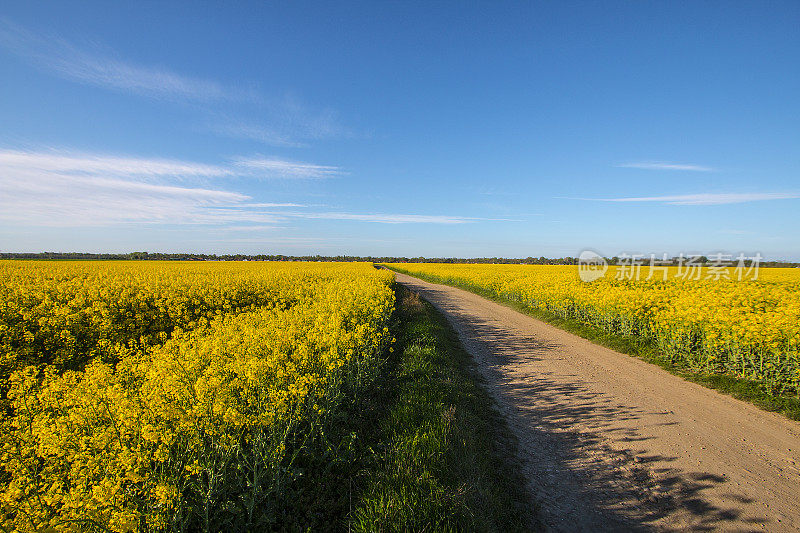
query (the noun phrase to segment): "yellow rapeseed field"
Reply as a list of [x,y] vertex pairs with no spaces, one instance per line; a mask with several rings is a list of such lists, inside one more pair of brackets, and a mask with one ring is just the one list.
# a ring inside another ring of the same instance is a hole
[[387,327],[394,303],[390,274],[366,264],[292,263],[27,262],[0,262],[0,352],[4,416],[0,441],[0,527],[7,531],[70,531],[197,530],[227,524],[240,528],[264,528],[270,497],[284,488],[300,446],[296,441],[335,413],[341,389],[355,386],[392,340]]
[[761,269],[754,281],[755,272],[738,272],[733,268],[718,270],[706,267],[680,277],[678,268],[650,271],[646,266],[635,276],[619,267],[611,267],[602,278],[589,283],[580,280],[577,266],[456,264],[403,264],[392,265],[397,269],[445,283],[468,286],[563,317],[573,318],[612,333],[639,337],[655,343],[660,352],[675,362],[710,372],[723,372],[760,381],[773,392],[797,393],[800,378],[800,269]]

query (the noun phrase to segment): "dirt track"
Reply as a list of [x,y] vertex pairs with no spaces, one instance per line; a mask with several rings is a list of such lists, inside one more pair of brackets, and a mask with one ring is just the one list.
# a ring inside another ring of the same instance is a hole
[[519,441],[519,453],[529,487],[541,509],[541,519],[549,530],[565,531],[710,530],[741,531],[800,531],[800,424],[681,379],[640,360],[597,345],[468,292],[398,274],[397,281],[418,292],[447,316],[476,362],[500,408]]

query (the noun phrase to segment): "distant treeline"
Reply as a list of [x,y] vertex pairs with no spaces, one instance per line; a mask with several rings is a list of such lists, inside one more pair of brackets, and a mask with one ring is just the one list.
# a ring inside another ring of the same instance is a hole
[[[310,256],[301,256],[262,254],[253,255],[245,254],[229,254],[167,253],[133,252],[122,254],[106,254],[75,252],[52,252],[28,253],[0,252],[0,259],[57,260],[149,260],[172,261],[302,261],[335,262],[412,263],[462,263],[485,264],[522,264],[545,265],[577,265],[579,260],[575,257],[551,258],[542,257],[512,258],[493,257],[475,258],[451,258],[351,256],[347,255],[329,256],[314,255]],[[760,261],[760,267],[800,267],[800,263],[779,261]],[[612,257],[605,260],[611,265],[625,263],[625,258]],[[680,258],[674,258],[665,262],[659,260],[658,264],[679,264]],[[712,263],[712,259],[702,256],[694,260],[699,263]],[[645,258],[643,264],[649,263]],[[744,262],[749,265],[750,261]]]

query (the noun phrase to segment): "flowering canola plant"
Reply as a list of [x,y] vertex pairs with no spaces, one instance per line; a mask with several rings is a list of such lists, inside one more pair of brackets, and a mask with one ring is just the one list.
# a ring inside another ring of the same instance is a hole
[[401,263],[392,265],[396,269],[443,283],[467,286],[567,318],[575,319],[612,333],[642,338],[654,343],[662,354],[676,363],[703,371],[726,373],[759,381],[772,392],[798,393],[800,382],[800,270],[760,268],[758,279],[737,280],[732,269],[723,276],[702,269],[695,280],[677,277],[677,268],[651,275],[644,266],[638,279],[629,279],[616,267],[609,268],[604,277],[589,283],[580,280],[577,266]]
[[344,386],[351,386],[375,365],[391,340],[388,325],[394,304],[391,275],[367,264],[295,263],[11,263],[0,263],[0,280],[5,290],[1,339],[8,375],[4,390],[7,414],[1,424],[0,527],[7,531],[172,530],[211,529],[228,522],[247,529],[270,527],[263,520],[272,496],[286,485],[299,445],[293,435],[309,435],[335,413]]

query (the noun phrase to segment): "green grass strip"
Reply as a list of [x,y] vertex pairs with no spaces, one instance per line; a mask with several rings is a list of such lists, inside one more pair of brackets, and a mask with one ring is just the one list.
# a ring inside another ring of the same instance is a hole
[[390,358],[387,377],[375,399],[385,406],[377,426],[378,442],[373,448],[374,460],[359,483],[359,489],[348,519],[348,529],[360,531],[525,531],[536,526],[535,511],[531,509],[524,481],[513,466],[515,441],[481,385],[471,358],[464,350],[444,317],[416,294],[397,286],[396,349]]
[[381,265],[392,270],[434,283],[443,284],[463,289],[579,336],[595,343],[625,354],[640,358],[684,379],[721,392],[750,403],[764,410],[778,412],[793,420],[800,420],[800,398],[789,396],[774,395],[765,390],[759,382],[725,374],[712,374],[694,370],[671,361],[661,355],[653,343],[640,338],[613,334],[571,318],[564,318],[547,311],[529,307],[522,303],[509,300],[488,289],[449,278],[408,271],[393,265]]

